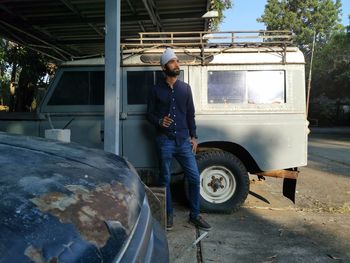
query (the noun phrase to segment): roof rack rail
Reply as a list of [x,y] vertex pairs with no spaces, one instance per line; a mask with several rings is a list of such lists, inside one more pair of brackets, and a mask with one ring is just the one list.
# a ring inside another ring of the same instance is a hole
[[134,38],[124,39],[127,41],[121,44],[122,49],[137,48],[147,48],[159,46],[186,47],[186,48],[193,47],[207,48],[214,47],[236,47],[234,46],[243,47],[272,46],[281,46],[285,47],[293,45],[293,40],[294,36],[292,32],[287,30],[272,31],[268,30],[260,30],[256,31],[235,31],[213,32],[208,31],[198,32],[145,32],[139,33],[139,38]]

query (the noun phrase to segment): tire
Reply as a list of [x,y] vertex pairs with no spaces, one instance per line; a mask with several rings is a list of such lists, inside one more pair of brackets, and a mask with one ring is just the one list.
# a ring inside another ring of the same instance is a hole
[[[238,210],[246,199],[249,192],[249,178],[248,173],[244,165],[237,157],[230,153],[224,151],[217,150],[213,151],[209,151],[200,153],[197,156],[197,162],[200,175],[200,207],[202,212],[231,213]],[[186,194],[188,198],[188,184],[185,180]]]

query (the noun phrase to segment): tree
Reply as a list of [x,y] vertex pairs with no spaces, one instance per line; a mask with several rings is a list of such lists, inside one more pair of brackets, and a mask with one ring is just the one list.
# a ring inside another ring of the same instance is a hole
[[341,0],[268,0],[263,14],[257,21],[265,23],[268,30],[291,30],[295,35],[295,41],[306,57],[306,72],[309,72],[310,53],[314,36],[315,34],[315,46],[314,61],[312,73],[313,78],[311,95],[313,103],[311,108],[310,114],[312,118],[319,119],[320,123],[335,124],[338,115],[339,105],[344,104],[348,104],[350,95],[350,34],[345,32],[345,28],[340,24]]
[[324,44],[334,31],[341,29],[340,20],[341,4],[341,0],[332,1],[334,0],[268,0],[263,15],[256,20],[265,24],[268,30],[289,30],[296,34],[296,42],[300,49],[306,54],[310,51],[311,45],[313,41],[314,31],[316,34],[316,42],[318,46]]
[[329,98],[343,98],[347,97],[350,98],[350,34],[347,34],[344,30],[333,34],[328,42],[321,48],[316,50],[313,70],[315,77],[314,83],[317,88],[314,92],[316,96],[325,95]]
[[0,106],[0,110],[3,110],[4,104],[8,105],[9,97],[9,93],[8,86],[9,88],[10,79],[9,75],[7,71],[8,67],[8,63],[6,61],[6,52],[8,45],[8,41],[7,41],[0,39]]
[[5,59],[11,72],[10,77],[10,83],[8,87],[10,95],[10,99],[9,103],[10,111],[30,111],[33,99],[39,85],[42,83],[43,79],[47,72],[47,59],[43,55],[28,48],[18,46],[17,44],[11,43],[5,51]]
[[217,18],[213,18],[211,21],[211,23],[210,28],[214,31],[218,30],[219,24],[223,21],[224,17],[223,12],[227,9],[231,8],[232,6],[232,1],[230,0],[213,0],[211,1],[213,10],[214,10],[218,11],[219,15]]

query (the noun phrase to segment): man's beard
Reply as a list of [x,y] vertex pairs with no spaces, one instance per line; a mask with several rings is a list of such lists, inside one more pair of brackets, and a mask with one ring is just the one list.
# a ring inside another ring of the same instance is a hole
[[180,69],[178,68],[171,70],[167,67],[166,66],[164,70],[163,70],[166,75],[167,76],[171,77],[175,77],[179,75],[180,73]]

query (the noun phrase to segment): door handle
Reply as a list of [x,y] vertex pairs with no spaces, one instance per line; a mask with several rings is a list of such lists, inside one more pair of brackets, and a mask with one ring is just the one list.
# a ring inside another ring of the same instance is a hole
[[127,114],[126,112],[121,112],[120,115],[120,119],[122,120],[126,120],[128,115]]

